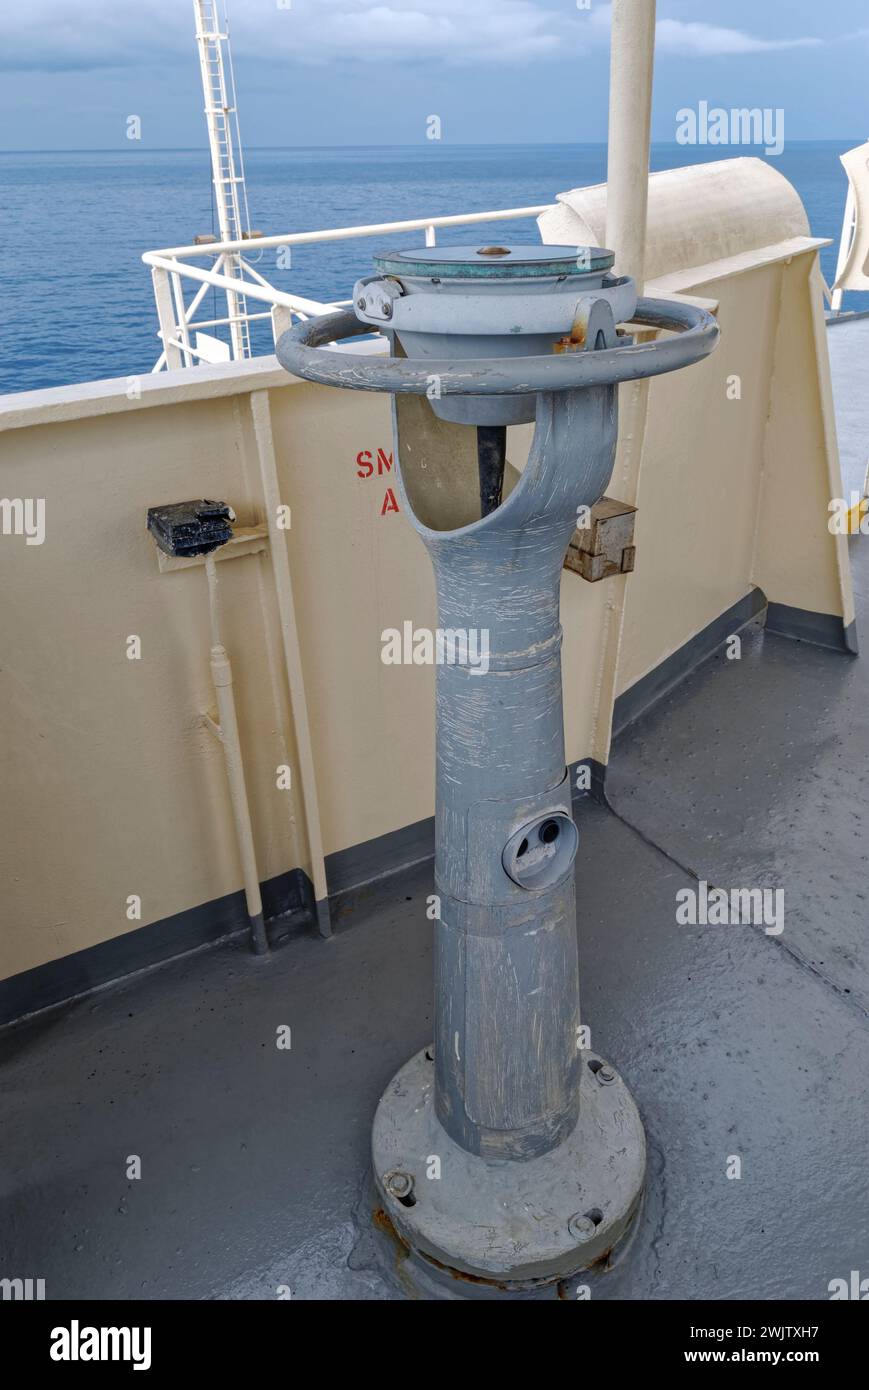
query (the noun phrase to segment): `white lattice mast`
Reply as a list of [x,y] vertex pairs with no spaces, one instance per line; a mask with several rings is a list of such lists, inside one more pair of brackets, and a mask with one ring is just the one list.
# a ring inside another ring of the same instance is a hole
[[[224,24],[221,30],[218,13],[218,0],[194,0],[194,10],[202,79],[220,241],[239,241],[249,234],[250,228],[226,11],[224,7]],[[250,339],[244,295],[227,292],[227,305],[233,354],[236,359],[250,357]],[[223,273],[232,278],[242,278],[242,257],[237,253],[227,255],[223,262]]]

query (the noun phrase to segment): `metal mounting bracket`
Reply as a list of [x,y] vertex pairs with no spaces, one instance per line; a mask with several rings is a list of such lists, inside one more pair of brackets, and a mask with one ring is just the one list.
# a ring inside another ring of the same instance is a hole
[[563,566],[590,582],[595,582],[619,574],[632,572],[635,564],[634,526],[637,508],[604,495],[591,509],[591,518],[589,526],[576,531],[571,539]]

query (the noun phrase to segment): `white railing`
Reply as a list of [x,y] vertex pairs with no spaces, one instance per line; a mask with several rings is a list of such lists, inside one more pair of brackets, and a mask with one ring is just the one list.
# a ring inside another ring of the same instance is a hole
[[[231,355],[239,356],[235,346],[239,335],[233,333],[233,350],[212,335],[201,333],[205,329],[271,319],[274,340],[297,318],[307,318],[346,305],[350,301],[320,302],[274,288],[244,257],[243,253],[299,245],[377,236],[392,233],[424,231],[426,246],[436,246],[437,229],[537,217],[553,205],[545,205],[363,225],[163,249],[145,253],[142,259],[151,269],[163,351],[152,371],[194,365],[199,361],[229,360]],[[223,294],[227,309],[223,317],[201,318],[195,317],[210,286]],[[215,256],[210,269],[191,264],[192,259]],[[197,287],[188,304],[184,299],[185,281]],[[256,311],[247,308],[247,300],[270,307]],[[243,301],[244,312],[233,309]]]

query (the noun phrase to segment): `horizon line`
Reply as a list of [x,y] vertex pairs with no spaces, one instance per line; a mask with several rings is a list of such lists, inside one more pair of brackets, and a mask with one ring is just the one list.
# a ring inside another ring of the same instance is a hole
[[[459,141],[425,141],[376,143],[264,145],[247,143],[244,148],[249,151],[394,149],[452,149],[457,148],[502,149],[513,148],[608,148],[608,140],[602,139],[593,141],[509,141],[487,142]],[[27,154],[118,153],[124,151],[133,154],[156,153],[210,153],[208,145],[186,146],[149,146],[138,148],[139,141],[112,147],[22,148],[0,148],[0,154]],[[845,136],[829,136],[812,138],[791,138],[784,145],[831,144],[857,142],[862,143],[867,137]],[[651,139],[651,147],[689,148],[676,141]],[[724,151],[735,146],[710,146],[704,148]],[[748,147],[739,145],[739,151],[744,152]]]

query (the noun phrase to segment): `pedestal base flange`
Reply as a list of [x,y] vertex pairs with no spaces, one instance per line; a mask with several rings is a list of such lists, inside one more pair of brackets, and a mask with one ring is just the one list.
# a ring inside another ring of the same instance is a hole
[[416,1055],[397,1073],[383,1095],[375,1117],[372,1140],[374,1178],[383,1207],[400,1239],[418,1256],[439,1270],[513,1291],[568,1278],[602,1259],[624,1236],[639,1205],[645,1178],[645,1137],[638,1110],[625,1084],[612,1068],[593,1053],[583,1052],[580,1117],[574,1132],[554,1151],[526,1162],[489,1161],[467,1153],[450,1139],[435,1116],[433,1052],[429,1047]]

